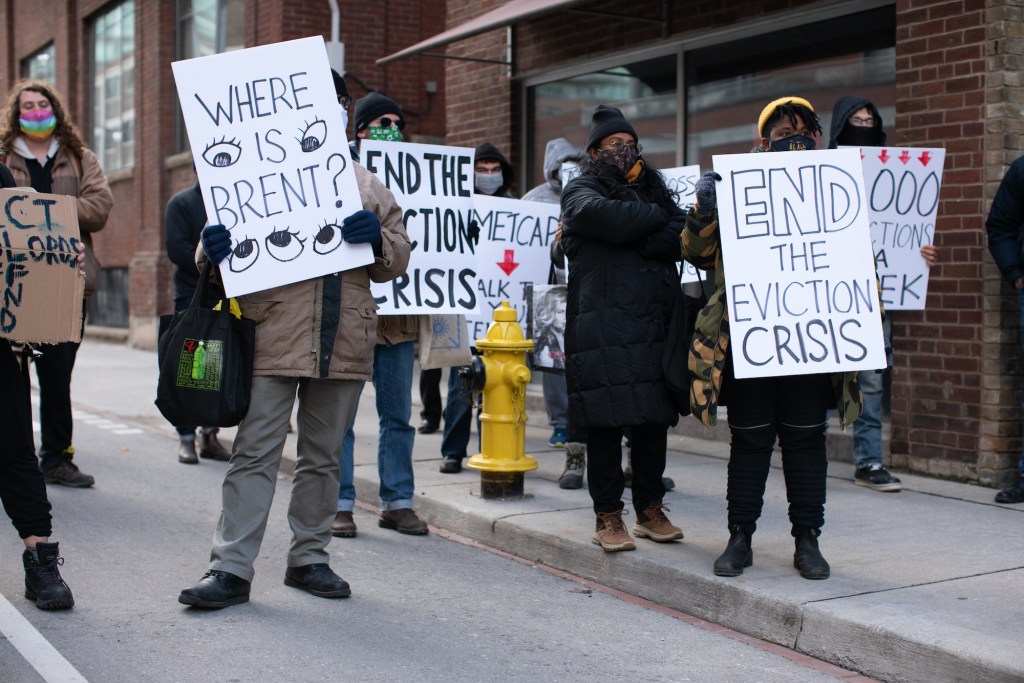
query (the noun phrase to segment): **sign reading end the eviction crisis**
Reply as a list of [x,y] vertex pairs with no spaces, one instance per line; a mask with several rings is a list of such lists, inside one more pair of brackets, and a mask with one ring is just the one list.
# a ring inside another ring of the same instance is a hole
[[881,319],[869,229],[868,209],[858,151],[850,149],[824,151],[715,155],[712,164],[723,179],[716,187],[726,283],[731,348],[736,378],[747,378],[885,368]]
[[225,225],[231,234],[232,252],[219,267],[227,294],[235,296],[349,269],[374,261],[370,245],[350,245],[342,240],[340,225],[344,219],[362,208],[343,123],[322,37],[318,36],[176,62],[172,66],[209,223]]
[[391,190],[403,210],[403,221],[412,246],[407,272],[389,283],[373,283],[371,288],[379,308],[378,315],[401,314],[474,313],[478,306],[476,260],[475,250],[469,239],[470,214],[473,205],[474,149],[412,143],[361,140],[360,152],[363,165]]
[[81,340],[84,275],[77,262],[80,240],[76,201],[72,196],[43,194],[25,190],[0,189],[0,338],[24,342],[52,342],[77,341]]

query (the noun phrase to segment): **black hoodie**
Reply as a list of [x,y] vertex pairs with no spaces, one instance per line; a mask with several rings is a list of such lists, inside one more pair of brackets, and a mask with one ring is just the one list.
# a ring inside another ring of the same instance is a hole
[[840,144],[846,144],[837,141],[846,126],[850,116],[860,109],[866,107],[871,113],[875,120],[874,129],[877,134],[876,141],[871,146],[884,146],[886,142],[886,136],[880,114],[876,106],[869,100],[860,96],[844,96],[837,101],[833,109],[830,131],[829,148],[834,150]]
[[503,180],[503,184],[492,196],[516,198],[508,192],[515,180],[515,170],[503,154],[492,143],[484,143],[475,148],[474,162],[479,161],[497,161],[501,165]]

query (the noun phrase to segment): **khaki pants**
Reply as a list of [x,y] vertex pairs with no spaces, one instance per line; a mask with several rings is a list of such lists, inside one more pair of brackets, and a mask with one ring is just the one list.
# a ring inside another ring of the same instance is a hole
[[250,581],[254,575],[253,566],[261,545],[275,491],[277,475],[296,393],[299,401],[297,428],[297,457],[287,519],[293,534],[287,563],[290,568],[328,562],[326,547],[332,537],[330,528],[336,509],[339,486],[338,455],[345,432],[353,417],[363,381],[255,376],[253,380],[249,412],[239,426],[232,448],[232,455],[222,488],[222,513],[214,536],[210,568],[225,571]]

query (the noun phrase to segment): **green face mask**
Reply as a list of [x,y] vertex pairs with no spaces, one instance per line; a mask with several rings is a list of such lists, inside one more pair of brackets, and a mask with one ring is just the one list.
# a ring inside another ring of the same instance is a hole
[[385,127],[378,127],[372,126],[367,129],[369,132],[369,139],[373,140],[382,141],[400,142],[403,141],[402,131],[395,125]]

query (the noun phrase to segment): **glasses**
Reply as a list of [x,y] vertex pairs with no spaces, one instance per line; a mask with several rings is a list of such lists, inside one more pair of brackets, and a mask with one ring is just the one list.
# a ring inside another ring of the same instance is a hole
[[627,149],[631,151],[642,152],[643,146],[637,143],[625,143],[619,140],[613,140],[608,143],[601,146],[601,149],[616,151]]
[[401,130],[404,128],[404,122],[400,119],[392,119],[386,116],[381,117],[378,124],[380,128],[388,128],[394,126]]
[[344,110],[348,110],[351,105],[352,101],[352,97],[345,95],[339,95],[337,98],[339,103],[343,108]]
[[848,121],[855,126],[869,127],[874,125],[875,119],[872,117],[851,116]]

